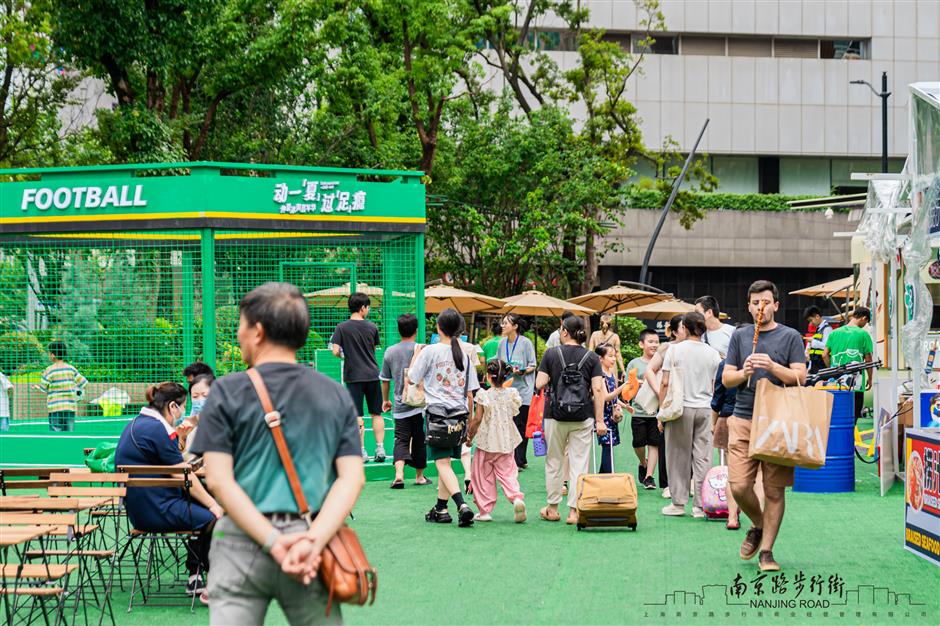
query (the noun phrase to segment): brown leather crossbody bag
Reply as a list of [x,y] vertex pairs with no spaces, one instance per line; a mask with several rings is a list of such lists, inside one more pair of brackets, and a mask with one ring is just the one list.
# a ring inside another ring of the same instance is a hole
[[[377,571],[370,565],[356,532],[344,524],[329,542],[322,551],[318,577],[329,593],[326,615],[329,616],[333,602],[363,605],[374,603],[377,586]],[[280,415],[274,408],[262,378],[256,369],[250,368],[247,373],[261,402],[265,414],[264,418],[274,439],[279,456],[301,515],[310,523],[310,510],[280,424]]]

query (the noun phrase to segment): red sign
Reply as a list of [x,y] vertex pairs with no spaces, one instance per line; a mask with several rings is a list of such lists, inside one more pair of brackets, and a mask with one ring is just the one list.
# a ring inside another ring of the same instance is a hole
[[907,430],[906,445],[906,471],[905,544],[907,549],[940,566],[940,432],[920,429]]

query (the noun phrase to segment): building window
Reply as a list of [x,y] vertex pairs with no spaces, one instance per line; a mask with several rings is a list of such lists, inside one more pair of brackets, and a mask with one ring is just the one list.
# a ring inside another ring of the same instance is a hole
[[775,194],[780,192],[780,161],[779,157],[768,156],[770,157],[758,157],[758,192],[762,194]]
[[629,34],[631,33],[615,32],[605,32],[602,36],[602,40],[609,43],[616,43],[624,50],[630,50],[631,46],[631,39],[638,36]]
[[819,40],[815,39],[780,39],[778,38],[773,40],[774,57],[783,58],[819,58]]
[[742,37],[728,37],[728,56],[743,57],[772,57],[772,40],[768,38]]
[[577,50],[576,34],[572,31],[564,30],[544,30],[536,33],[537,49],[545,51],[573,51]]
[[672,35],[657,33],[648,40],[644,34],[634,34],[632,37],[632,49],[634,53],[671,54],[673,55],[678,54],[678,36]]
[[693,55],[724,56],[726,49],[726,41],[725,37],[704,36],[692,35],[681,35],[681,48],[680,50],[682,55]]
[[850,60],[870,58],[869,47],[866,41],[860,40],[820,40],[820,58],[827,59],[843,59]]

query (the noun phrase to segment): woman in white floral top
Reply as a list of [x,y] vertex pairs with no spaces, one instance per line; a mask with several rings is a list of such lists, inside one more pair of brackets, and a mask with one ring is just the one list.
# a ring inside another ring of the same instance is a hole
[[472,489],[479,512],[474,519],[481,522],[492,521],[491,512],[497,500],[497,483],[513,506],[515,522],[520,523],[526,520],[526,509],[518,478],[518,470],[514,457],[514,451],[522,439],[513,421],[522,403],[522,399],[515,387],[502,387],[512,372],[510,365],[498,360],[487,363],[486,375],[491,388],[478,391],[475,397],[476,409],[468,427],[468,445],[475,444],[472,463]]

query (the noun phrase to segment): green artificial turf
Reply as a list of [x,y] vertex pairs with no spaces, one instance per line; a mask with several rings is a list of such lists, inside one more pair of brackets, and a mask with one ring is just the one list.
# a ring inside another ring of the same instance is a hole
[[[426,523],[422,516],[435,502],[435,487],[414,487],[410,479],[404,491],[389,491],[387,482],[367,483],[352,522],[380,576],[378,596],[374,607],[344,609],[347,624],[744,624],[748,623],[825,624],[940,624],[940,569],[903,549],[903,490],[899,484],[883,499],[872,466],[857,465],[857,492],[845,494],[788,494],[787,514],[774,552],[789,582],[786,594],[774,593],[770,576],[763,583],[764,596],[754,596],[752,581],[757,575],[756,561],[742,562],[737,555],[744,531],[728,532],[722,522],[662,517],[660,491],[640,491],[637,533],[621,530],[576,531],[574,527],[538,520],[538,512],[545,499],[543,464],[538,458],[520,475],[530,514],[526,524],[514,525],[510,506],[502,499],[494,512],[495,522],[467,529]],[[127,593],[114,593],[119,624],[150,626],[208,623],[207,610],[200,606],[191,617],[188,608],[139,607],[126,614]],[[759,598],[764,600],[829,600],[830,608],[749,608],[747,602]],[[740,606],[730,605],[726,593],[739,573],[748,587]],[[619,469],[636,472],[636,460],[628,446],[618,447]],[[842,599],[827,586],[830,576],[839,576],[844,585]],[[286,624],[279,609],[272,607],[267,624]],[[813,576],[822,576],[825,586],[820,595],[810,590]],[[802,571],[806,586],[798,599],[793,582]],[[693,596],[705,594],[703,605]]]

